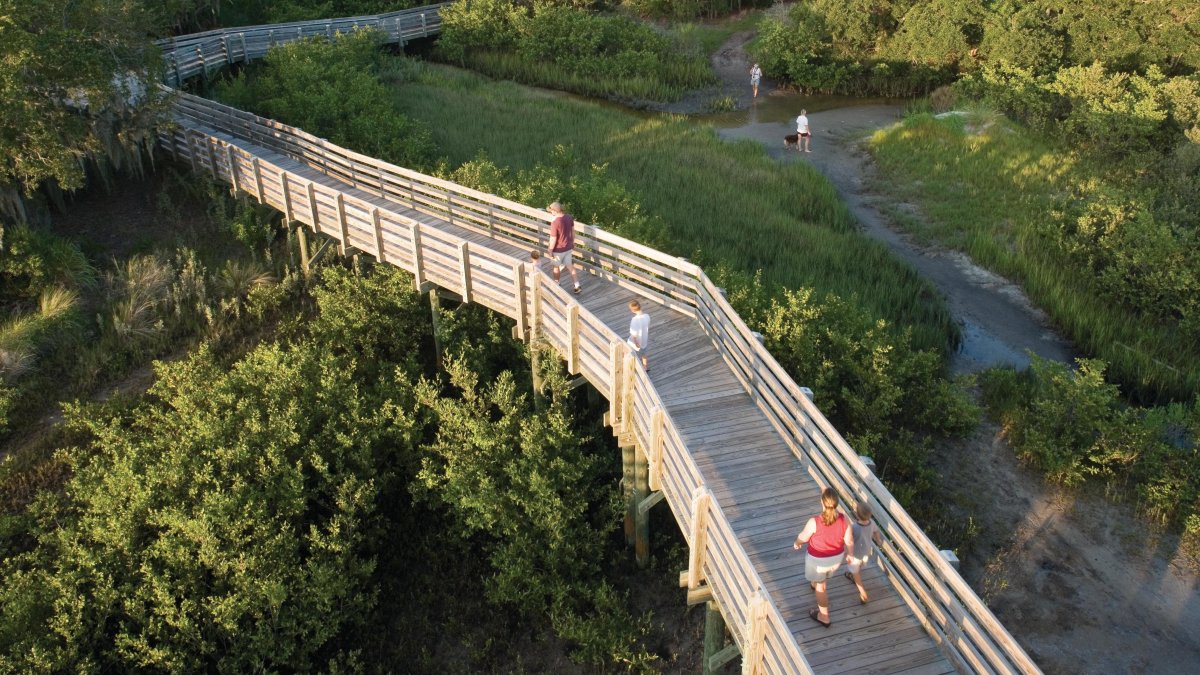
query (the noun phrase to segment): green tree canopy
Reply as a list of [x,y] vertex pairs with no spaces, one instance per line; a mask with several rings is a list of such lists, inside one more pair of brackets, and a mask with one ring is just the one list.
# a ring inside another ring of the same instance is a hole
[[18,191],[28,194],[44,181],[53,179],[63,188],[74,189],[84,184],[84,161],[105,154],[119,166],[137,156],[125,150],[143,140],[154,123],[156,108],[149,104],[161,58],[149,40],[162,16],[140,3],[115,0],[0,0],[0,157],[0,189],[8,198],[0,200],[0,212],[17,213],[15,196]]

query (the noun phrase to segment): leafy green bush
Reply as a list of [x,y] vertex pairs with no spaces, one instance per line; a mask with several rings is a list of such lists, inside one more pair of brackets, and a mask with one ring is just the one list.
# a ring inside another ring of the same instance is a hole
[[[416,334],[406,322],[424,313],[411,292],[382,294],[369,291],[405,287],[403,274],[381,275],[372,284],[354,284],[348,272],[326,270],[331,285],[320,295],[313,336],[299,335],[291,343],[263,345],[231,365],[206,347],[183,360],[161,365],[150,398],[130,410],[73,405],[66,414],[84,444],[60,454],[73,473],[61,495],[45,494],[35,506],[37,547],[5,562],[0,588],[0,669],[25,671],[75,668],[85,662],[95,668],[238,671],[280,668],[299,671],[325,667],[338,658],[344,636],[364,625],[376,601],[370,581],[379,544],[381,486],[388,485],[400,454],[412,453],[417,431],[411,373],[397,367],[376,370],[360,353],[412,352]],[[342,330],[347,315],[376,311],[380,332]],[[333,333],[345,339],[331,346],[323,340]]]
[[578,643],[577,657],[599,666],[610,662],[647,663],[652,658],[629,637],[646,627],[630,616],[616,592],[603,580],[599,566],[604,539],[616,523],[615,513],[596,506],[609,504],[600,456],[585,452],[584,441],[573,430],[569,412],[563,405],[566,381],[559,377],[551,405],[544,411],[533,411],[528,395],[520,393],[510,371],[485,384],[461,359],[447,358],[448,384],[424,381],[417,387],[421,403],[433,412],[437,439],[425,445],[418,480],[411,489],[419,500],[448,510],[461,536],[475,542],[493,571],[485,586],[491,603],[512,608],[529,617],[547,617],[557,633]]
[[1194,525],[1200,506],[1200,399],[1190,405],[1176,404],[1150,409],[1130,408],[1120,401],[1118,389],[1104,381],[1104,362],[1080,359],[1078,370],[1033,356],[1029,370],[995,369],[980,376],[984,400],[992,416],[999,420],[1018,456],[1040,468],[1051,481],[1073,486],[1095,479],[1120,492],[1133,491],[1139,510],[1152,520],[1198,535]]
[[391,105],[387,90],[380,80],[382,59],[375,35],[366,30],[340,36],[332,43],[320,38],[291,43],[272,49],[267,55],[260,72],[250,79],[242,72],[234,79],[218,83],[216,96],[232,106],[258,113],[300,128],[342,146],[385,161],[418,169],[425,167],[432,161],[433,147],[428,131],[401,114]]
[[672,101],[686,90],[712,83],[713,76],[702,54],[686,49],[687,45],[628,17],[599,15],[569,6],[537,3],[527,6],[507,0],[482,0],[478,2],[460,2],[442,11],[443,26],[437,49],[442,58],[464,64],[493,75],[516,78],[525,83],[553,86],[590,95]]
[[31,306],[44,291],[59,286],[78,290],[95,282],[95,270],[77,246],[42,229],[21,225],[0,228],[0,306]]

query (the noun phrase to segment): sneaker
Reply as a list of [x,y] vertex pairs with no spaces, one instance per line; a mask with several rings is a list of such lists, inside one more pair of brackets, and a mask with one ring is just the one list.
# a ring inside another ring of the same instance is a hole
[[581,288],[579,285],[575,285],[573,291],[574,294],[580,294],[581,292]]

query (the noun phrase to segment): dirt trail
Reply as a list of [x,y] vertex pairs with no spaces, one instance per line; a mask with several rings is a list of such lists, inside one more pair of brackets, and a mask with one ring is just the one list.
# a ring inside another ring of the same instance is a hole
[[[1101,495],[1080,494],[1046,485],[1041,476],[1019,464],[996,425],[984,424],[971,438],[938,448],[935,460],[948,491],[947,512],[962,523],[970,519],[978,534],[961,562],[962,575],[1047,673],[1179,673],[1200,671],[1200,596],[1197,573],[1200,563],[1180,549],[1178,537],[1148,530],[1127,505],[1113,505]],[[1071,361],[1073,348],[1049,327],[1045,316],[1027,300],[1018,286],[979,267],[961,253],[916,245],[895,228],[879,207],[885,198],[871,189],[878,179],[860,140],[869,132],[896,122],[902,113],[898,105],[867,105],[818,111],[807,105],[814,134],[811,154],[782,148],[782,135],[795,131],[790,121],[805,104],[805,96],[762,88],[759,102],[751,101],[745,76],[750,67],[743,48],[751,35],[736,34],[712,59],[727,88],[745,90],[738,100],[748,111],[743,125],[717,130],[723,137],[759,140],[780,162],[806,161],[828,177],[866,232],[916,268],[940,290],[964,333],[963,348],[951,361],[955,372],[971,372],[1007,362],[1022,368],[1027,362],[1026,350],[1054,360]],[[781,103],[796,110],[785,117],[778,112]],[[898,205],[920,218],[915,205]]]

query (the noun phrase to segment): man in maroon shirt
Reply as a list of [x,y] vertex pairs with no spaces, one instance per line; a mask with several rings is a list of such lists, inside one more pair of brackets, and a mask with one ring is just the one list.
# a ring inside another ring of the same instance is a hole
[[554,265],[553,278],[558,281],[563,268],[568,269],[574,283],[573,292],[579,294],[581,289],[577,273],[572,261],[572,256],[574,245],[574,220],[570,214],[565,214],[560,203],[556,201],[546,208],[555,217],[550,226],[550,246],[549,253]]

